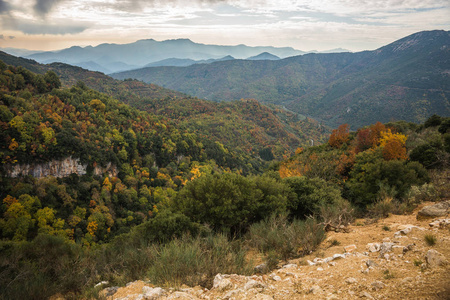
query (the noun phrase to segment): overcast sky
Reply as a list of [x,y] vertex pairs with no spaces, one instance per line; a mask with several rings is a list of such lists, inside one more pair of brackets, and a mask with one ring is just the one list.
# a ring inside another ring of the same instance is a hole
[[84,46],[105,43],[129,43],[141,39],[163,40],[181,38],[188,38],[196,42],[208,44],[232,45],[243,44],[254,46],[290,46],[300,50],[326,50],[340,47],[354,51],[375,49],[410,34],[423,30],[450,29],[450,1],[446,0],[252,0],[78,0],[0,0],[0,47],[11,47],[38,50],[49,50],[60,49],[76,45]]

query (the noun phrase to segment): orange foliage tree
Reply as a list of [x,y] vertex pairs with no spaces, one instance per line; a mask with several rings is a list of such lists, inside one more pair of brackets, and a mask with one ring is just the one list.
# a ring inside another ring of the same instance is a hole
[[349,138],[349,128],[348,124],[341,124],[337,129],[333,130],[328,142],[329,145],[335,148],[340,148],[344,143],[348,142]]

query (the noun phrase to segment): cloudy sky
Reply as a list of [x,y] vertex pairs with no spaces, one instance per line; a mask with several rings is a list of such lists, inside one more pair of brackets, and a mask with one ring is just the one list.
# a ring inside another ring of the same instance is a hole
[[11,47],[38,50],[55,50],[77,45],[84,46],[105,43],[127,43],[150,38],[161,40],[180,38],[188,38],[198,43],[228,45],[244,44],[254,46],[290,46],[300,50],[326,50],[340,47],[354,51],[375,49],[402,37],[419,31],[439,29],[450,30],[450,1],[446,0],[51,0],[0,0],[0,47]]

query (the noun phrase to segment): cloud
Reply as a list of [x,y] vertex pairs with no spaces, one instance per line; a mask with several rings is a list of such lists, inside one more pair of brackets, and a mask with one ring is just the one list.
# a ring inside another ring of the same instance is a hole
[[0,14],[4,13],[8,13],[9,12],[11,8],[10,4],[3,0],[0,0]]
[[35,13],[42,17],[46,16],[51,10],[55,5],[62,1],[63,0],[36,0],[36,2],[34,6],[33,6]]
[[[20,31],[21,32],[29,35],[33,35],[48,34],[57,35],[74,34],[82,32],[89,28],[89,24],[77,23],[65,20],[52,20],[52,22],[36,20],[18,19],[7,16],[7,17],[2,18],[1,23],[3,29],[8,30]],[[14,38],[12,35],[10,38]]]

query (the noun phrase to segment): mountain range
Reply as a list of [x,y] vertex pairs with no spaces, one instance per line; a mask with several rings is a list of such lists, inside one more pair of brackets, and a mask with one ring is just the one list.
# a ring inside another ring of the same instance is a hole
[[[99,71],[105,74],[150,66],[187,66],[199,63],[209,63],[220,60],[236,59],[276,59],[308,53],[288,47],[281,48],[273,47],[251,47],[244,45],[231,46],[207,45],[193,42],[188,39],[182,39],[159,41],[147,39],[127,44],[102,44],[94,47],[90,46],[84,47],[75,46],[57,51],[36,51],[12,48],[0,48],[0,50],[12,55],[30,58],[42,63],[62,62],[94,71]],[[339,48],[322,52],[324,53],[339,52],[350,52],[347,50]],[[309,52],[319,52],[314,50]]]
[[114,78],[120,79],[133,78],[156,84],[201,98],[217,101],[227,101],[244,98],[254,98],[263,102],[285,106],[289,110],[321,120],[332,126],[347,123],[353,127],[366,125],[379,121],[403,120],[421,122],[434,113],[450,116],[450,31],[436,30],[416,33],[375,50],[351,53],[308,54],[276,60],[242,60],[238,59],[207,64],[197,64],[186,67],[151,67],[112,74]]

